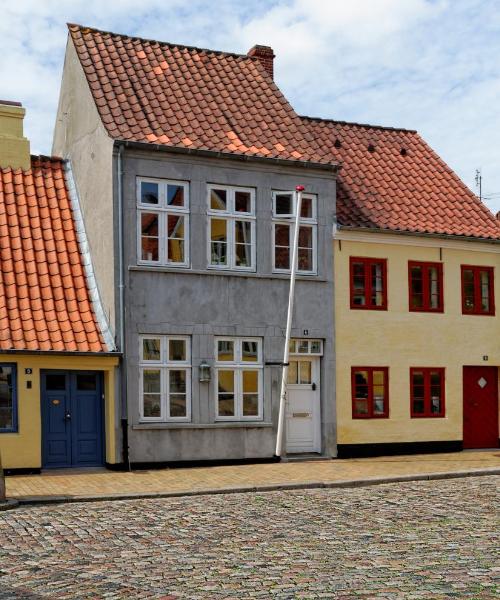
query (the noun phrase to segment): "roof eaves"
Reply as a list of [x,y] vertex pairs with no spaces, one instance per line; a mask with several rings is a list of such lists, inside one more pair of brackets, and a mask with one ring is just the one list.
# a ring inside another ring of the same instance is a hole
[[354,231],[383,234],[406,235],[418,237],[426,237],[459,241],[481,242],[482,243],[500,244],[500,237],[496,238],[492,237],[484,237],[456,234],[450,234],[427,232],[422,232],[407,230],[357,226],[347,226],[337,222],[336,226],[338,230]]
[[247,162],[257,162],[265,164],[274,164],[283,166],[304,168],[337,172],[341,165],[333,161],[322,163],[318,162],[269,157],[263,157],[212,150],[179,147],[146,142],[116,139],[113,140],[115,144],[138,149],[158,151],[190,155],[236,160]]
[[0,354],[25,355],[61,356],[73,356],[112,357],[121,357],[123,353],[115,351],[105,351],[97,352],[70,350],[57,351],[55,350],[13,349],[4,349],[0,348]]

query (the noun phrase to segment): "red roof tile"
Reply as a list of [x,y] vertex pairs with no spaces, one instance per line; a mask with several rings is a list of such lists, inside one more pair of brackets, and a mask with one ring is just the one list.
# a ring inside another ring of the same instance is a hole
[[500,223],[487,208],[425,142],[415,131],[381,127],[303,117],[320,144],[331,153],[332,160],[342,164],[337,179],[337,219],[340,225],[346,226],[422,233],[443,234],[491,239],[500,239]]
[[[32,157],[32,167],[29,171],[0,169],[0,350],[41,350],[95,352],[107,351],[91,306],[90,300],[77,243],[69,196],[65,183],[62,160],[43,157]],[[58,237],[55,231],[64,229],[66,234]]]
[[315,140],[308,128],[292,108],[258,58],[254,57],[176,45],[106,32],[70,24],[69,31],[103,123],[111,138],[252,156],[332,164],[332,158]]
[[176,45],[106,32],[77,25],[69,25],[69,31],[103,123],[111,138],[233,154],[330,164],[343,163],[338,177],[337,214],[340,225],[367,228],[500,239],[500,225],[489,211],[414,131],[363,125],[298,116],[278,88],[258,58],[248,56]]

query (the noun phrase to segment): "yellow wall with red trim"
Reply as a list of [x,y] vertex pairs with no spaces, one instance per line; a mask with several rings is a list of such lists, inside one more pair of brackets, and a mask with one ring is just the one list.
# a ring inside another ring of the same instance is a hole
[[[337,444],[392,443],[427,441],[447,441],[462,440],[463,366],[500,366],[500,272],[500,245],[472,242],[457,242],[386,234],[342,232],[334,242],[335,277],[336,375]],[[349,260],[350,256],[382,258],[387,259],[388,311],[350,309]],[[389,367],[389,419],[352,419],[351,366],[374,366]],[[408,260],[442,262],[444,282],[444,314],[409,312]],[[445,367],[446,418],[410,418],[410,367]],[[495,284],[496,316],[463,315],[461,301],[461,264],[494,266]]]
[[[115,371],[118,365],[118,357],[82,356],[58,356],[15,354],[0,354],[0,362],[17,364],[17,387],[18,429],[16,433],[0,433],[0,455],[4,469],[37,469],[41,467],[42,453],[41,455],[42,441],[40,371],[48,369],[102,371],[104,378],[105,410],[105,436],[106,462],[112,464],[120,461],[117,455],[117,431],[118,423],[115,393]],[[27,380],[32,382],[31,390],[27,388]],[[32,369],[32,374],[26,374],[24,369]]]

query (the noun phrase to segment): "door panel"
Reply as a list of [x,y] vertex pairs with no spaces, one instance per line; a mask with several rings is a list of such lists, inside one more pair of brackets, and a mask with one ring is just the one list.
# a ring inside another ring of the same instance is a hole
[[102,464],[103,444],[103,429],[102,425],[103,419],[99,376],[95,373],[90,374],[72,374],[72,430],[73,464],[81,466],[92,466]]
[[464,367],[463,372],[463,448],[489,448],[498,447],[498,371],[496,367]]
[[103,464],[103,439],[104,435],[103,418],[103,403],[101,391],[101,377],[99,373],[77,372],[56,372],[48,371],[42,374],[42,406],[43,428],[42,440],[43,450],[43,467],[99,466]]
[[66,418],[69,413],[71,405],[69,382],[65,373],[58,373],[49,375],[42,374],[42,411],[43,433],[43,460],[44,466],[53,467],[66,467],[71,465],[71,440],[70,423]]
[[288,453],[311,452],[321,452],[320,433],[320,403],[319,358],[294,358],[290,359],[289,375],[287,389],[286,424],[286,447]]

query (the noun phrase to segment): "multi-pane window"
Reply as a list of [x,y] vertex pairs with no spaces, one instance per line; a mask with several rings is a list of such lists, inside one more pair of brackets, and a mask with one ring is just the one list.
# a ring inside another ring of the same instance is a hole
[[387,259],[350,257],[350,308],[357,309],[387,310]]
[[215,343],[216,360],[215,365],[216,407],[216,419],[221,420],[253,420],[262,419],[262,374],[263,368],[261,339],[251,338],[216,338]]
[[145,179],[139,179],[137,183],[138,253],[138,262],[142,264],[150,264],[176,266],[188,266],[189,262],[189,209],[188,186],[187,182]]
[[462,310],[463,314],[485,315],[495,315],[494,296],[494,272],[493,267],[476,266],[462,265],[461,269],[462,285]]
[[16,377],[16,365],[12,364],[0,363],[0,433],[14,432],[17,431],[17,400]]
[[[290,272],[295,227],[296,205],[297,200],[295,192],[273,192],[273,243],[274,247],[273,258],[273,270],[277,272]],[[303,194],[302,199],[298,240],[297,273],[314,274],[317,270],[317,197],[310,194]]]
[[388,379],[388,367],[352,367],[351,371],[352,383],[352,414],[353,418],[387,418],[389,414]]
[[145,421],[189,421],[191,417],[191,371],[190,338],[183,336],[148,336],[140,337],[140,386],[141,408],[141,419]]
[[409,261],[408,265],[409,273],[409,311],[434,312],[443,312],[443,270],[442,263],[423,262]]
[[445,372],[444,368],[410,368],[411,404],[411,417],[445,417],[445,393],[444,376]]
[[251,188],[211,185],[208,189],[208,220],[209,266],[222,269],[255,270],[255,191]]

